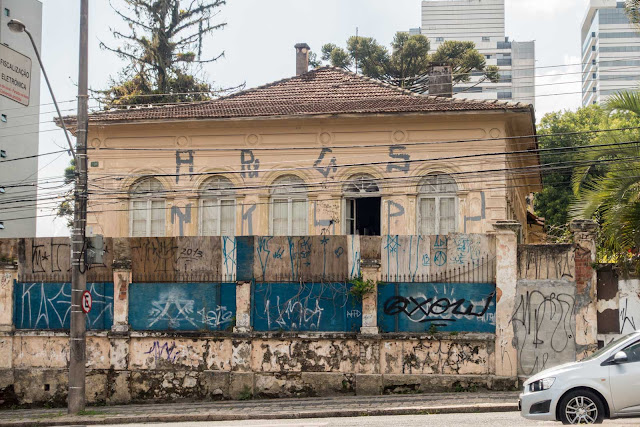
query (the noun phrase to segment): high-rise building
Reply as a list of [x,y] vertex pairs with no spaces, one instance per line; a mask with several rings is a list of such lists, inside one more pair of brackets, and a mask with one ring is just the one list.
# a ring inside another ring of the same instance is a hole
[[[0,169],[0,238],[21,237],[31,237],[36,235],[36,201],[37,197],[38,161],[40,108],[40,67],[28,36],[24,33],[13,33],[6,25],[12,19],[18,19],[24,23],[32,35],[39,51],[41,47],[42,17],[42,3],[37,0],[0,0],[0,43],[18,53],[8,51],[12,58],[19,58],[23,55],[31,59],[30,82],[27,106],[25,97],[20,103],[5,96],[0,96],[0,149],[4,152]],[[2,66],[15,70],[17,66],[3,58]],[[12,84],[17,84],[3,73],[3,81]]]
[[445,41],[469,41],[474,42],[479,52],[485,56],[487,65],[497,65],[500,70],[500,81],[495,83],[486,80],[482,81],[482,73],[472,72],[470,82],[456,84],[454,88],[454,96],[475,99],[496,99],[535,104],[535,45],[534,41],[524,42],[510,41],[505,34],[505,15],[504,0],[423,0],[422,5],[422,22],[421,33],[430,39],[433,52]]
[[582,47],[582,102],[583,106],[600,103],[620,90],[637,88],[640,77],[640,33],[637,28],[631,24],[625,13],[625,2],[613,0],[590,0],[588,9],[583,22],[581,35]]

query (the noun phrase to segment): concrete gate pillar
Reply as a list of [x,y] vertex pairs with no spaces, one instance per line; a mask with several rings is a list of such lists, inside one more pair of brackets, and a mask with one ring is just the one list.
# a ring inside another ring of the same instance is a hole
[[251,323],[251,290],[252,281],[238,281],[236,287],[236,323],[234,328],[234,332],[239,333],[247,333],[252,331]]
[[379,331],[377,324],[377,297],[378,295],[377,282],[379,278],[380,270],[380,262],[377,260],[373,260],[361,259],[361,266],[362,278],[364,281],[371,280],[374,284],[373,291],[363,296],[362,307],[362,321],[361,334],[366,335],[377,335]]
[[496,310],[495,364],[495,376],[517,377],[517,352],[514,342],[514,331],[511,320],[514,310],[518,269],[518,261],[517,257],[518,247],[518,239],[521,229],[521,223],[514,221],[499,221],[494,225],[496,240],[496,297],[497,301]]
[[11,370],[13,367],[13,333],[14,329],[13,318],[13,307],[14,281],[17,280],[18,272],[17,267],[12,264],[4,264],[0,266],[0,390],[12,383],[13,379]]
[[113,332],[128,332],[130,328],[128,320],[129,296],[129,287],[132,282],[132,271],[130,265],[119,265],[119,263],[114,263],[113,271],[114,289],[114,320],[112,328]]
[[128,319],[129,297],[129,287],[132,282],[132,273],[130,261],[115,261],[113,267],[114,298],[113,309],[113,321],[112,330],[109,335],[109,339],[111,347],[110,356],[110,367],[113,373],[112,380],[113,384],[107,395],[107,401],[111,404],[129,403],[131,399],[130,384],[130,373],[128,364],[130,347],[130,327]]
[[596,237],[599,225],[593,220],[575,220],[570,223],[570,229],[573,234],[573,240],[576,245],[575,254],[576,288],[576,356],[579,361],[597,350],[597,271],[592,267],[597,260],[596,245]]

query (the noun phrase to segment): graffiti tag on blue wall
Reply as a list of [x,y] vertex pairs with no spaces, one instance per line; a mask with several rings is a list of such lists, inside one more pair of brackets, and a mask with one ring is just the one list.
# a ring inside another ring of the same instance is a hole
[[129,312],[129,322],[133,330],[157,330],[161,331],[170,330],[190,331],[205,330],[224,330],[233,326],[236,309],[235,299],[236,293],[235,283],[132,283],[130,287]]
[[434,326],[440,331],[479,332],[495,333],[495,321],[496,299],[495,285],[490,283],[389,283],[379,285],[378,302],[378,322],[382,332],[427,332]]
[[350,294],[351,284],[339,283],[256,283],[254,288],[253,307],[253,326],[256,331],[293,331],[355,332],[359,330],[362,324],[362,304]]
[[[14,322],[17,329],[70,329],[71,304],[71,283],[16,283],[14,295]],[[113,283],[87,283],[87,287],[93,298],[92,308],[87,317],[86,326],[88,330],[110,330],[113,323]]]

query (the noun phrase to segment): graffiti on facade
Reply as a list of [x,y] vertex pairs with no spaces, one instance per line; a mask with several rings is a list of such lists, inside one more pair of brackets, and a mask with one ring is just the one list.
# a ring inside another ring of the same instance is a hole
[[313,203],[314,209],[313,218],[314,226],[320,229],[318,234],[324,235],[331,234],[336,235],[336,226],[340,221],[339,215],[335,212],[340,210],[336,205],[336,204],[329,201],[316,201]]
[[[189,174],[193,174],[194,170],[194,150],[176,150],[176,179],[175,181],[177,185],[180,179],[181,173],[181,168],[183,165],[188,166],[188,170]],[[193,175],[190,175],[190,180],[193,180]]]
[[184,208],[184,210],[177,206],[171,206],[171,223],[175,224],[177,219],[179,227],[179,236],[185,236],[185,224],[191,224],[191,220],[192,204],[187,204]]
[[241,227],[242,235],[245,235],[245,222],[247,225],[247,235],[253,235],[253,215],[255,211],[257,206],[253,204],[245,208],[245,204],[242,204],[242,222]]
[[240,155],[241,171],[241,176],[244,178],[256,178],[259,176],[260,160],[256,158],[256,157],[252,150],[245,149],[241,151]]
[[557,279],[574,280],[575,276],[575,252],[571,245],[520,245],[518,257],[519,261],[519,276],[521,279],[536,280],[553,280]]
[[386,283],[378,286],[378,323],[384,332],[425,332],[430,330],[434,327],[440,331],[495,332],[495,321],[496,299],[495,285],[487,283]]
[[515,308],[511,321],[514,331],[518,356],[518,373],[529,376],[546,368],[575,360],[576,355],[575,340],[575,284],[567,284],[553,283],[553,286],[543,287],[538,283],[537,285],[524,285],[518,284],[518,293],[516,299]]
[[312,331],[341,332],[358,331],[362,323],[362,306],[349,292],[351,285],[343,283],[256,283],[254,291],[253,306],[253,313],[254,329],[258,331]]
[[211,330],[224,330],[233,326],[235,314],[235,283],[173,283],[160,285],[153,283],[132,283],[130,287],[129,310],[129,320],[133,330],[178,330],[182,331]]
[[409,173],[410,167],[410,154],[406,152],[406,146],[398,145],[393,146],[389,147],[389,156],[392,160],[387,165],[387,172],[399,171],[405,174]]
[[327,155],[332,153],[332,150],[329,148],[323,148],[320,153],[313,166],[324,178],[329,178],[329,176],[335,174],[338,170],[336,157],[332,157],[329,159],[324,159]]
[[476,234],[451,234],[447,236],[399,236],[395,235],[383,236],[382,263],[383,279],[389,281],[428,281],[441,281],[439,277],[447,277],[461,282],[470,281],[490,282],[494,280],[487,264],[492,261],[495,251],[493,237]]
[[301,280],[316,281],[329,281],[342,280],[347,277],[349,261],[347,254],[348,249],[346,236],[323,236],[287,237],[256,237],[254,260],[254,277],[261,281],[297,281]]
[[405,209],[403,205],[399,203],[395,202],[391,200],[387,200],[387,232],[391,232],[392,228],[397,228],[399,225],[399,221],[405,214]]
[[134,281],[231,281],[235,280],[235,239],[223,236],[205,237],[149,238],[134,238],[131,245]]
[[[34,239],[24,239],[24,245],[21,249],[23,253],[25,262],[20,264],[19,280],[26,282],[64,282],[70,280],[71,268],[71,246],[68,238],[36,238]],[[104,244],[103,262],[98,264],[90,264],[86,265],[88,280],[98,282],[110,280],[113,259],[112,248],[112,239],[106,238]]]
[[174,364],[181,351],[177,349],[175,342],[166,342],[154,341],[152,345],[149,350],[144,352],[144,354],[149,354],[153,356],[156,363],[159,361],[168,361]]
[[[14,292],[14,321],[17,329],[69,329],[70,325],[71,303],[71,283],[17,283]],[[109,330],[113,323],[113,283],[87,283],[87,287],[93,298],[92,308],[87,317],[87,330]]]

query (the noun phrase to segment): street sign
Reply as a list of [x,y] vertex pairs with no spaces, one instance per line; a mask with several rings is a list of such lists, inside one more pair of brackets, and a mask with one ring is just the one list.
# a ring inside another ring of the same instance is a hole
[[82,295],[82,309],[85,314],[87,314],[91,311],[92,303],[92,297],[89,291],[85,290]]
[[0,95],[8,98],[25,106],[29,105],[31,79],[32,62],[30,58],[0,43]]

